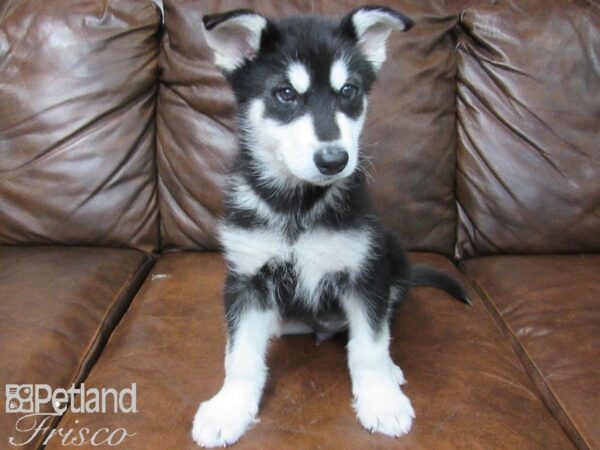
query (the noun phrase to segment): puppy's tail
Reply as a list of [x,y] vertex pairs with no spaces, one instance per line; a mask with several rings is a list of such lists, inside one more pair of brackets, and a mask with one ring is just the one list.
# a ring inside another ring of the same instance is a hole
[[457,299],[467,304],[472,305],[472,303],[465,289],[452,277],[446,273],[424,266],[414,266],[410,268],[410,287],[432,287],[440,289]]

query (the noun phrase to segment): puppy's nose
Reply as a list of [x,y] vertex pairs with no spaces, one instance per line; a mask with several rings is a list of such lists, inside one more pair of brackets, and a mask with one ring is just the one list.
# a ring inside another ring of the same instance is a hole
[[314,155],[314,161],[316,166],[323,175],[334,175],[341,172],[346,167],[349,157],[348,153],[340,147],[332,146],[328,146],[317,151]]

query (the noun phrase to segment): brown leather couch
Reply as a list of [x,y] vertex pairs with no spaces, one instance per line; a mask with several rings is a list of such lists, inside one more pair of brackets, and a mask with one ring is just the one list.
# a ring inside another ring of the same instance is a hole
[[[311,336],[284,337],[272,345],[269,358],[270,376],[259,421],[236,446],[240,448],[570,449],[600,447],[600,4],[591,0],[493,0],[487,1],[381,0],[413,17],[418,24],[408,33],[391,37],[389,56],[373,94],[362,147],[373,159],[371,191],[384,222],[410,248],[412,258],[450,271],[470,285],[475,301],[471,309],[430,288],[415,289],[397,315],[391,353],[404,371],[417,417],[412,433],[396,440],[365,432],[353,415],[343,336],[316,346]],[[221,292],[225,267],[214,235],[228,166],[236,150],[233,96],[213,64],[200,27],[202,14],[246,6],[273,16],[307,12],[340,15],[360,3],[353,0],[318,1],[164,0],[164,16],[152,0],[1,0],[0,11],[0,388],[6,401],[4,385],[45,383],[57,388],[85,382],[86,387],[137,387],[137,413],[67,414],[51,417],[49,424],[66,431],[125,428],[130,435],[117,449],[192,449],[191,423],[198,404],[218,391],[223,378],[224,326]],[[14,430],[19,414],[0,412],[0,448],[10,448],[9,436],[23,443],[33,434]],[[45,448],[62,448],[62,435],[54,433]],[[22,448],[41,448],[42,432]]]

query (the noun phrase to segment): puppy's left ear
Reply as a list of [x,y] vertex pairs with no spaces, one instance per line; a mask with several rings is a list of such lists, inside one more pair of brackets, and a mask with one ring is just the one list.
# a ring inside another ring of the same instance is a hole
[[243,65],[245,61],[253,59],[260,50],[261,39],[263,31],[267,28],[268,20],[262,15],[248,9],[241,9],[218,14],[207,15],[202,18],[205,29],[205,35],[208,46],[213,50],[215,64],[226,72],[231,72]]
[[386,45],[389,35],[393,30],[404,31],[408,31],[414,24],[413,20],[401,13],[393,9],[382,6],[363,6],[352,11],[341,20],[340,27],[341,32],[355,40],[358,46],[363,54],[371,64],[374,70],[377,71],[386,59]]

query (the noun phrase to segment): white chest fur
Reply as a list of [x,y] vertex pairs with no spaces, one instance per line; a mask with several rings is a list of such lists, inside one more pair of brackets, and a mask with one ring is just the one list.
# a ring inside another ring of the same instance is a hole
[[298,277],[298,288],[309,301],[317,301],[320,282],[327,275],[344,272],[352,279],[358,275],[370,253],[372,245],[372,232],[367,229],[356,229],[337,231],[321,228],[309,231],[300,235],[297,240],[291,243],[276,229],[247,229],[225,225],[221,229],[221,240],[225,249],[227,262],[231,270],[242,275],[254,275],[266,264],[272,262],[292,262]]
[[303,234],[293,246],[293,250],[296,272],[298,276],[298,288],[311,304],[319,300],[318,290],[321,280],[327,275],[342,272],[347,273],[352,280],[359,274],[370,251],[371,245],[371,233],[367,230],[357,230],[335,231],[324,229],[313,231]]

